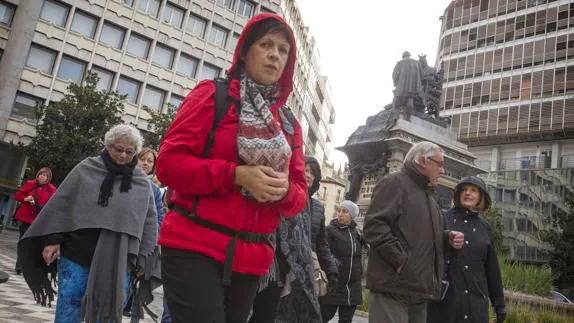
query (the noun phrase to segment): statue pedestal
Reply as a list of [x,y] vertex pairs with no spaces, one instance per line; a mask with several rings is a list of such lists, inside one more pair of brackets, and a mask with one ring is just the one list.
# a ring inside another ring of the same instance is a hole
[[[351,180],[355,180],[355,194],[354,199],[359,206],[363,215],[370,202],[373,191],[380,177],[388,173],[399,171],[402,168],[404,157],[413,144],[422,141],[431,141],[442,147],[445,152],[445,175],[441,178],[437,193],[438,201],[441,208],[449,208],[452,202],[452,190],[461,178],[487,172],[473,164],[476,157],[469,152],[467,145],[458,141],[456,133],[450,131],[434,122],[426,120],[416,115],[412,115],[409,120],[391,110],[383,110],[378,114],[369,118],[364,126],[360,126],[350,137],[346,145],[338,149],[346,153],[349,159],[349,166]],[[349,191],[353,193],[353,187]]]

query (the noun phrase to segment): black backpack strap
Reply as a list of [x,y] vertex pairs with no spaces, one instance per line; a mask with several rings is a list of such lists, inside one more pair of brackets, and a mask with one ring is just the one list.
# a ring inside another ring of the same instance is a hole
[[215,90],[215,105],[214,120],[211,128],[209,132],[206,144],[202,157],[208,157],[210,153],[214,140],[215,132],[221,121],[227,113],[230,103],[230,98],[228,94],[229,86],[229,80],[222,78],[218,78],[214,80]]

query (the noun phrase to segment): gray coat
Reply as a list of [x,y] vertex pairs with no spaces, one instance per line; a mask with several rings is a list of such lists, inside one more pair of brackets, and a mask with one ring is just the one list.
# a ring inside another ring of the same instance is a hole
[[[367,272],[367,288],[373,292],[401,295],[426,300],[435,300],[440,298],[441,284],[443,268],[443,246],[448,235],[443,229],[443,222],[438,205],[428,184],[428,178],[420,173],[413,167],[406,164],[402,170],[388,175],[381,179],[374,190],[372,200],[365,217],[364,226],[364,237],[370,248]],[[397,274],[397,269],[402,266],[401,271]]]

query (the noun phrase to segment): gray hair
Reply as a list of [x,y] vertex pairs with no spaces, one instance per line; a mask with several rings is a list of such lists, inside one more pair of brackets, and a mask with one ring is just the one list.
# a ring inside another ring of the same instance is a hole
[[444,151],[441,147],[434,143],[426,141],[415,143],[407,153],[404,159],[404,164],[419,164],[421,158],[425,158],[434,156],[439,153],[444,153]]
[[106,133],[104,137],[104,145],[107,147],[117,142],[118,140],[123,139],[135,146],[136,154],[140,152],[142,148],[143,144],[143,138],[139,130],[133,126],[126,124],[119,124],[114,126],[109,130]]

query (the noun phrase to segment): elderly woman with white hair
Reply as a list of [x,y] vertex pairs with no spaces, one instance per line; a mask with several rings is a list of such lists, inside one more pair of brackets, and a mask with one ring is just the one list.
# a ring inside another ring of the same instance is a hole
[[143,139],[138,130],[132,126],[121,124],[113,127],[104,135],[105,148],[99,156],[86,158],[73,168],[51,199],[43,208],[38,217],[20,241],[19,248],[24,276],[37,301],[43,305],[52,300],[54,292],[48,274],[57,266],[58,295],[55,322],[121,322],[122,306],[125,301],[132,273],[149,280],[158,276],[156,271],[158,255],[156,246],[157,226],[156,210],[151,186],[147,177],[137,165],[137,160],[133,157],[141,150]]

